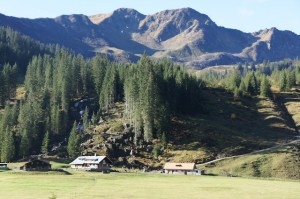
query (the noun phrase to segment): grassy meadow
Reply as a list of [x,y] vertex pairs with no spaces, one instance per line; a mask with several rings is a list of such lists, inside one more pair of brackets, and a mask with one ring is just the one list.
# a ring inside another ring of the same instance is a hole
[[70,199],[78,198],[82,199],[99,198],[192,198],[226,198],[257,198],[270,198],[274,199],[279,198],[299,198],[300,192],[300,181],[282,181],[226,177],[204,176],[191,176],[131,173],[113,173],[109,174],[82,172],[75,172],[71,175],[58,175],[46,173],[35,173],[10,171],[8,172],[0,172],[0,179],[1,187],[0,192],[1,198],[18,199],[41,199],[45,198]]
[[300,179],[300,165],[299,167],[300,159],[300,144],[294,144],[289,146],[283,146],[279,148],[273,149],[268,150],[261,153],[251,154],[235,158],[228,159],[206,165],[207,166],[199,166],[206,170],[206,172],[215,175],[223,175],[245,177],[258,177],[269,178],[292,179]]

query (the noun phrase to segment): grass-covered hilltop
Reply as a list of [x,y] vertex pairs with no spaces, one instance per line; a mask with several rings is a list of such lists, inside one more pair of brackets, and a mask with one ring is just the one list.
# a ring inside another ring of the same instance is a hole
[[[123,167],[152,170],[161,169],[165,162],[193,162],[213,175],[299,179],[300,168],[299,159],[299,143],[295,142],[300,123],[300,62],[296,59],[277,62],[245,63],[231,66],[213,67],[201,71],[177,65],[166,59],[154,60],[144,54],[137,63],[124,63],[112,61],[100,54],[92,58],[86,58],[61,47],[41,44],[8,28],[0,28],[0,162],[22,162],[34,155],[42,155],[47,159],[66,163],[80,155],[106,155],[112,160],[115,168]],[[214,159],[249,154],[204,165],[202,164]]]

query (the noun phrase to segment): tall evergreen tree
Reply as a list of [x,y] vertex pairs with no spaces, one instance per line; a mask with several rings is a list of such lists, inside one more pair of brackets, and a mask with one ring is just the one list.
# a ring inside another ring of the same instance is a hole
[[89,110],[87,106],[86,105],[82,119],[83,121],[83,125],[84,129],[87,129],[89,124],[89,118],[88,120],[89,114]]
[[41,148],[41,151],[42,153],[47,155],[48,154],[49,142],[50,141],[49,138],[49,132],[47,131],[44,136]]
[[20,158],[22,158],[27,157],[30,153],[30,147],[31,149],[30,145],[32,144],[30,144],[26,128],[22,133],[21,137],[21,141],[19,149],[19,154]]
[[253,71],[248,73],[247,74],[245,78],[245,81],[246,89],[249,94],[253,96],[257,94],[258,92],[258,85],[256,77],[254,72]]
[[280,91],[286,91],[288,87],[287,86],[287,77],[285,69],[283,72],[282,70],[280,74],[280,78],[279,87]]
[[70,134],[68,141],[67,152],[68,150],[69,157],[74,158],[80,155],[81,151],[80,147],[81,141],[80,136],[77,130],[76,129],[76,122],[74,122],[73,127]]
[[4,162],[9,162],[13,160],[14,159],[15,151],[15,146],[14,139],[12,131],[10,131],[7,127],[4,137],[4,142],[2,143],[1,150],[1,161]]
[[1,105],[4,106],[6,98],[5,97],[5,90],[4,86],[5,82],[4,83],[4,78],[1,72],[0,73],[0,107]]
[[263,76],[263,78],[261,82],[260,91],[260,95],[263,97],[268,97],[270,94],[271,90],[269,82],[267,78],[265,77],[267,76]]

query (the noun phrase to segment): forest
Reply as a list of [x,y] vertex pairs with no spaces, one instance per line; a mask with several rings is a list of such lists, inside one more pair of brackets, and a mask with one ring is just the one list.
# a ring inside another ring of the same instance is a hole
[[[35,154],[47,154],[51,144],[68,140],[67,150],[70,157],[74,157],[80,153],[81,133],[79,124],[85,128],[91,123],[95,123],[118,102],[125,103],[125,115],[134,129],[134,143],[139,145],[152,139],[158,139],[166,141],[172,136],[171,119],[177,115],[196,115],[210,110],[205,110],[204,98],[201,91],[209,87],[220,87],[232,93],[235,98],[248,97],[259,95],[266,97],[271,96],[271,87],[276,86],[282,91],[287,91],[300,80],[300,65],[298,60],[287,60],[275,63],[265,62],[260,66],[253,64],[241,64],[233,69],[223,72],[209,71],[198,76],[193,74],[183,66],[179,66],[167,60],[154,61],[150,59],[147,55],[143,55],[137,63],[124,63],[112,62],[106,56],[98,55],[90,59],[85,59],[82,55],[78,55],[58,46],[43,45],[17,33],[8,28],[0,28],[0,106],[2,107],[0,119],[0,162],[8,162]],[[24,87],[26,93],[24,98],[20,99],[16,98],[18,87]],[[76,103],[89,99],[91,105],[76,108]]]
[[[170,136],[169,125],[172,115],[181,114],[197,114],[201,109],[201,90],[203,82],[191,75],[181,67],[173,64],[166,60],[157,62],[144,55],[138,63],[118,63],[109,61],[106,57],[99,55],[91,59],[85,59],[80,55],[75,55],[62,48],[57,47],[54,54],[49,53],[45,54],[41,45],[41,54],[34,55],[28,63],[23,84],[17,84],[16,79],[22,79],[17,60],[24,55],[20,52],[12,52],[11,56],[15,56],[16,64],[12,65],[10,60],[5,60],[1,70],[0,83],[1,104],[4,108],[1,115],[0,126],[1,161],[8,162],[15,159],[26,157],[33,154],[47,153],[50,144],[69,139],[68,151],[71,155],[80,143],[80,134],[75,128],[80,122],[85,126],[88,122],[97,120],[117,102],[124,102],[126,106],[126,116],[134,128],[135,136],[135,143],[138,144],[145,140]],[[84,114],[80,116],[74,109],[74,102],[84,99],[91,99],[95,102],[90,108],[84,107]],[[24,99],[16,100],[16,90],[19,85],[24,85],[26,94]],[[16,34],[6,34],[12,30],[7,29],[5,34],[8,40]],[[15,43],[8,43],[7,48],[13,48]]]

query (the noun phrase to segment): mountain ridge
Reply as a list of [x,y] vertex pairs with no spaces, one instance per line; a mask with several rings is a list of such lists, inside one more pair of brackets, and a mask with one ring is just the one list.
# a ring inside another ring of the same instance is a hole
[[140,55],[146,53],[156,59],[160,59],[167,58],[175,62],[199,68],[203,68],[207,66],[235,64],[239,62],[261,62],[265,60],[276,61],[287,58],[297,58],[300,54],[300,36],[290,31],[282,31],[275,28],[260,30],[253,33],[246,33],[236,29],[231,29],[219,26],[206,15],[199,12],[191,8],[186,8],[170,10],[166,10],[150,15],[145,15],[133,9],[127,8],[121,8],[110,13],[87,16],[82,14],[62,15],[55,18],[45,18],[31,19],[11,17],[0,14],[0,25],[10,27],[15,30],[32,38],[44,43],[58,43],[77,52],[82,54],[87,57],[91,57],[97,53],[102,53],[120,61],[136,61]]

